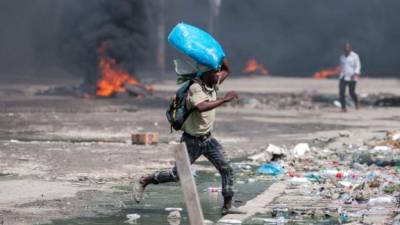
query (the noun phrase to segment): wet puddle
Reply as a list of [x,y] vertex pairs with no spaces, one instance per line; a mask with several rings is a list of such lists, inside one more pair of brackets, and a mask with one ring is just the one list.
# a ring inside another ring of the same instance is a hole
[[[180,224],[184,225],[189,223],[183,200],[182,191],[179,184],[150,185],[146,190],[146,194],[145,198],[141,204],[137,204],[128,198],[125,202],[126,208],[110,216],[100,216],[89,218],[77,218],[66,220],[56,220],[47,225],[93,225],[114,224],[112,225],[134,224],[134,222],[128,221],[127,214],[137,214],[141,217],[136,220],[136,224],[147,225],[179,224],[168,222],[167,218],[170,212],[166,211],[166,208],[182,208]],[[220,211],[223,199],[220,190],[220,177],[213,172],[198,171],[196,181],[202,206],[205,219],[215,222],[221,218]],[[273,181],[269,180],[255,180],[253,175],[254,168],[246,173],[237,173],[235,176],[235,188],[236,192],[235,199],[235,205],[239,206],[261,193],[271,185]],[[123,189],[123,187],[118,188]]]
[[[95,217],[76,218],[65,220],[55,220],[47,225],[104,225],[108,224],[119,225],[133,224],[146,225],[185,225],[189,224],[188,218],[183,200],[182,191],[179,184],[150,185],[146,191],[145,198],[141,204],[136,204],[130,198],[122,200],[127,207],[111,215],[99,215]],[[223,200],[220,190],[220,177],[213,172],[197,171],[196,181],[201,202],[205,219],[215,222],[221,219],[220,210]],[[256,178],[254,171],[258,168],[249,166],[245,164],[236,163],[235,188],[236,192],[235,199],[235,205],[240,206],[264,191],[275,181]],[[286,209],[287,210],[277,210],[278,214],[271,212],[264,214],[257,214],[241,224],[245,225],[294,224],[318,224],[329,225],[338,224],[338,217],[332,216],[328,216],[321,218],[315,218],[306,214],[302,215],[295,211]],[[170,212],[166,210],[168,208],[182,208],[181,219],[177,221],[173,221],[168,219]],[[116,186],[115,189],[130,190],[131,186]],[[136,220],[128,220],[127,215],[134,216],[141,216]],[[114,195],[122,195],[118,191]]]

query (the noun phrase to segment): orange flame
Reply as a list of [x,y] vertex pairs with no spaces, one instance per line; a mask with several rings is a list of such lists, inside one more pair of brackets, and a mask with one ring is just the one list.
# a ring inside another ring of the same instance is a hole
[[252,58],[247,61],[245,67],[242,72],[246,74],[250,74],[258,72],[263,75],[268,75],[269,73],[268,69],[263,65],[258,63],[256,60],[257,59]]
[[99,96],[105,97],[113,95],[115,93],[121,92],[125,92],[124,85],[126,83],[139,86],[139,81],[133,78],[128,72],[123,69],[117,64],[115,59],[112,58],[106,54],[107,45],[104,41],[98,49],[99,57],[100,55],[100,60],[98,66],[100,70],[101,74],[101,78],[97,82],[97,88],[96,95]]
[[340,66],[335,66],[337,67],[322,70],[314,73],[314,78],[317,79],[325,79],[332,76],[337,76],[339,75],[341,71]]

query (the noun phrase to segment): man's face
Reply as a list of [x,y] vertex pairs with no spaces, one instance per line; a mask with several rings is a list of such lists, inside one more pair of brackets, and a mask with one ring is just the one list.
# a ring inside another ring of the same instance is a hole
[[211,85],[215,85],[217,84],[219,80],[218,71],[211,71],[207,73],[206,76],[207,76],[206,78],[209,82]]
[[352,47],[350,43],[346,43],[344,47],[344,53],[347,55],[349,55],[352,50]]

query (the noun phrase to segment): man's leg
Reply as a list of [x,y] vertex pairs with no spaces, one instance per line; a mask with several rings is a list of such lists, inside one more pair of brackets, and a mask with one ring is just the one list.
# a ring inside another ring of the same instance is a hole
[[340,79],[339,84],[339,97],[341,105],[342,112],[346,112],[346,104],[345,97],[346,81],[345,83],[344,79]]
[[[197,141],[193,141],[193,140],[187,137],[183,136],[181,140],[183,142],[186,144],[187,149],[191,165],[192,164],[203,154],[201,147]],[[157,184],[171,182],[175,182],[179,181],[179,177],[177,173],[177,169],[175,165],[171,170],[167,171],[162,171],[154,173],[154,180],[153,184]]]
[[358,82],[354,81],[350,81],[349,84],[349,93],[355,105],[356,109],[360,108],[359,107],[359,104],[357,95],[355,91],[356,87],[356,83]]
[[230,209],[232,206],[232,199],[234,194],[233,189],[233,170],[230,161],[226,159],[225,154],[222,147],[215,138],[211,137],[205,143],[207,146],[204,155],[210,162],[214,165],[221,175],[222,189],[222,194],[224,198],[224,202],[223,209]]
[[[142,176],[138,182],[134,186],[134,193],[135,193],[134,197],[136,202],[140,202],[142,198],[144,190],[148,184],[157,184],[171,182],[176,182],[180,180],[178,175],[176,165],[173,168],[167,171],[159,171],[147,176]],[[185,143],[187,148],[191,164],[195,162],[203,153],[201,148],[200,148],[198,143],[187,137],[183,135],[181,141]]]

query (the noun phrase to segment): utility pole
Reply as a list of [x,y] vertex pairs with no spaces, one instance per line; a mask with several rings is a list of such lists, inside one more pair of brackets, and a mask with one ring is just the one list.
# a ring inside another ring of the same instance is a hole
[[221,5],[222,1],[223,0],[209,0],[209,13],[208,28],[208,32],[213,35],[215,36],[217,23],[217,19],[219,14],[219,9]]
[[161,76],[164,76],[165,72],[165,0],[158,0],[159,2],[159,14],[157,30],[158,36],[157,40],[158,44],[157,49],[157,62],[158,68],[161,74]]

